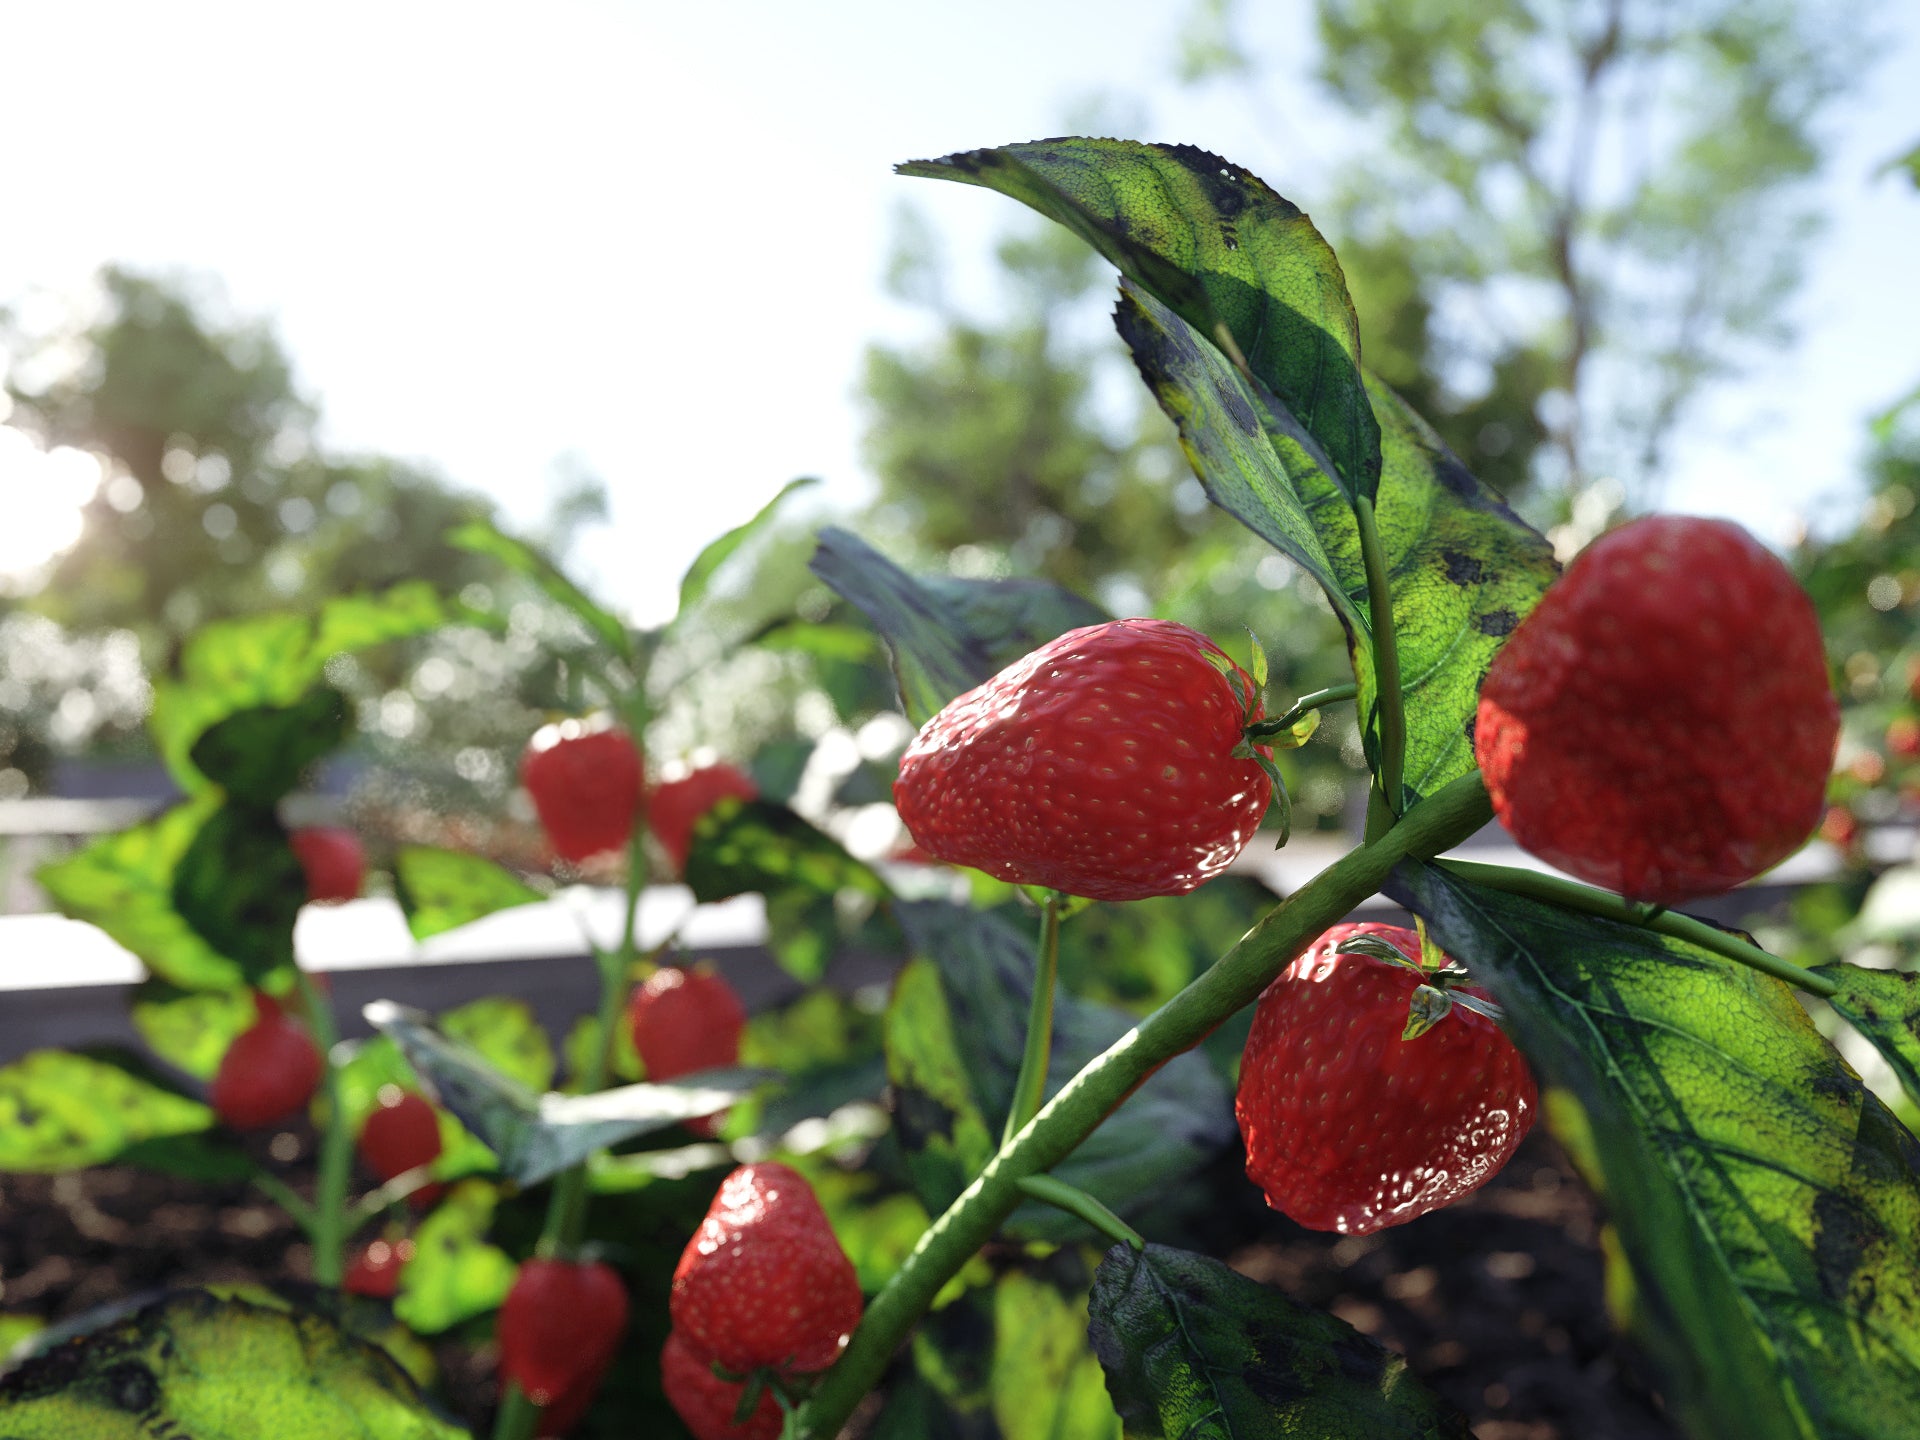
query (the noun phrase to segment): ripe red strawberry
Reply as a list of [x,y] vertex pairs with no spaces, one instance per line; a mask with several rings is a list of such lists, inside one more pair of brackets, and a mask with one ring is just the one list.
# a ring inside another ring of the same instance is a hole
[[628,1318],[628,1297],[616,1272],[603,1263],[533,1258],[522,1263],[499,1313],[497,1327],[501,1376],[513,1382],[537,1405],[549,1406],[597,1372],[602,1374],[619,1346]]
[[1222,655],[1204,635],[1178,624],[1153,619],[1125,619],[1067,632],[950,703],[925,725],[903,757],[893,796],[916,844],[939,859],[980,868],[999,878],[1098,899],[1121,900],[1188,892],[1224,868],[1249,841],[1270,799],[1271,781],[1255,759],[1234,757],[1247,722],[1262,715],[1259,705],[1245,706],[1212,658]]
[[585,1416],[597,1395],[617,1352],[610,1351],[601,1365],[577,1379],[539,1411],[536,1433],[537,1440],[549,1440],[569,1434]]
[[1247,1150],[1247,1175],[1262,1187],[1269,1204],[1308,1228],[1361,1234],[1407,1221],[1459,1198],[1498,1173],[1526,1133],[1538,1107],[1536,1086],[1524,1058],[1492,1020],[1456,1004],[1424,1034],[1402,1040],[1420,973],[1387,960],[1335,951],[1345,939],[1378,935],[1413,960],[1421,954],[1417,934],[1401,928],[1366,922],[1328,930],[1262,993],[1244,1052],[1235,1110]]
[[[383,1183],[419,1166],[430,1164],[443,1151],[438,1115],[431,1103],[416,1092],[391,1085],[380,1088],[375,1109],[368,1114],[357,1140],[357,1148],[364,1163]],[[430,1205],[442,1191],[442,1186],[432,1183],[408,1197],[418,1206]]]
[[724,1380],[714,1373],[712,1360],[694,1346],[677,1330],[671,1331],[661,1354],[662,1386],[667,1399],[696,1440],[777,1440],[783,1426],[784,1415],[770,1388],[763,1390],[758,1404],[744,1424],[735,1425],[734,1418],[746,1384]]
[[674,1275],[670,1304],[673,1324],[695,1348],[707,1352],[735,1375],[766,1365],[793,1374],[821,1371],[833,1363],[859,1320],[864,1302],[853,1265],[839,1244],[809,1184],[791,1168],[776,1162],[738,1168],[725,1179],[700,1226],[683,1251]]
[[[663,966],[632,993],[628,1014],[634,1046],[650,1080],[671,1080],[705,1069],[736,1065],[747,1014],[738,996],[722,976],[704,971]],[[711,1123],[704,1118],[689,1122],[689,1128],[711,1135]]]
[[401,1273],[415,1252],[415,1242],[408,1237],[395,1241],[378,1239],[368,1243],[355,1257],[348,1267],[343,1282],[343,1289],[350,1293],[381,1299],[391,1299],[397,1292]]
[[618,849],[629,841],[641,803],[643,761],[631,738],[620,729],[570,735],[564,727],[548,727],[536,734],[521,760],[521,778],[556,854],[574,863],[604,851]]
[[321,1082],[326,1062],[305,1028],[284,1013],[270,997],[256,994],[257,1022],[234,1039],[223,1056],[211,1087],[210,1102],[223,1123],[235,1129],[257,1129],[288,1119],[308,1104]]
[[309,903],[327,903],[351,900],[359,896],[365,876],[365,856],[360,840],[352,830],[335,827],[309,827],[292,831],[289,842],[305,873]]
[[1806,840],[1819,821],[1839,725],[1814,608],[1785,566],[1740,527],[1721,520],[1652,516],[1623,526],[1582,551],[1495,658],[1480,691],[1475,751],[1498,817],[1522,847],[1576,876],[1639,900],[1668,904],[1731,889],[1776,864]]
[[724,798],[757,799],[759,790],[752,778],[737,768],[725,763],[704,767],[679,780],[663,783],[648,796],[648,825],[672,861],[676,872],[684,870],[691,847],[693,834],[697,821]]

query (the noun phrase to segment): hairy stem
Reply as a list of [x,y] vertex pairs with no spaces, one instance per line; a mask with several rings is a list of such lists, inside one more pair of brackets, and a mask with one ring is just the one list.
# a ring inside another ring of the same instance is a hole
[[1477,773],[1456,780],[1420,804],[1381,838],[1346,855],[1281,904],[1221,959],[1082,1070],[1006,1144],[962,1195],[923,1235],[911,1255],[870,1307],[846,1351],[796,1417],[800,1440],[823,1440],[836,1434],[862,1396],[877,1382],[898,1345],[929,1308],[940,1289],[993,1234],[1025,1196],[1020,1182],[1056,1167],[1145,1079],[1170,1059],[1192,1047],[1235,1012],[1253,1001],[1280,970],[1321,934],[1375,892],[1396,863],[1409,855],[1427,858],[1458,843],[1491,819],[1491,809]]
[[1055,891],[1043,902],[1037,961],[1024,1051],[1003,1133],[1003,1146],[1039,1111],[1048,1071],[1058,964],[1059,931],[1063,898]]

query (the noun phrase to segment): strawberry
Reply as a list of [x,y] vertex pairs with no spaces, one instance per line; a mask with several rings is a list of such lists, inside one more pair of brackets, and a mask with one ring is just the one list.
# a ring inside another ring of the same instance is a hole
[[363,847],[355,832],[339,827],[309,827],[292,831],[289,842],[305,873],[309,903],[330,903],[351,900],[359,897],[366,869]]
[[615,1357],[615,1352],[610,1351],[603,1362],[594,1369],[583,1374],[556,1395],[550,1403],[540,1409],[536,1432],[537,1440],[549,1440],[569,1434],[582,1420],[596,1398]]
[[[383,1183],[420,1166],[430,1164],[443,1150],[438,1116],[432,1104],[417,1092],[390,1085],[380,1087],[375,1108],[367,1115],[357,1140],[357,1148],[364,1163]],[[418,1206],[430,1205],[443,1190],[439,1184],[429,1184],[408,1197]]]
[[501,1376],[517,1385],[536,1405],[549,1406],[597,1373],[603,1374],[617,1349],[628,1320],[628,1297],[617,1273],[604,1263],[535,1258],[522,1263],[499,1312],[497,1326]]
[[1536,1086],[1524,1058],[1493,1021],[1457,1003],[1415,1039],[1403,1039],[1415,990],[1424,982],[1419,969],[1337,949],[1357,936],[1378,936],[1412,961],[1422,953],[1416,932],[1379,923],[1339,925],[1323,935],[1265,990],[1258,1003],[1243,1058],[1235,1111],[1246,1146],[1248,1176],[1261,1186],[1270,1205],[1308,1228],[1362,1234],[1410,1220],[1476,1189],[1503,1166],[1528,1130],[1538,1107]]
[[223,1123],[235,1129],[255,1129],[275,1124],[296,1114],[310,1102],[324,1075],[325,1061],[305,1028],[284,1013],[269,996],[255,994],[257,1021],[233,1040],[221,1060],[210,1090],[210,1103]]
[[784,1423],[784,1415],[771,1389],[764,1389],[754,1410],[743,1424],[733,1422],[746,1383],[726,1381],[714,1372],[712,1359],[690,1343],[678,1329],[671,1331],[661,1354],[662,1386],[667,1399],[696,1440],[777,1440]]
[[639,752],[626,732],[616,729],[582,733],[570,726],[542,728],[532,739],[521,761],[521,778],[556,854],[575,863],[602,852],[623,847],[631,835],[641,803],[643,767]]
[[840,1246],[809,1184],[789,1166],[771,1162],[737,1168],[724,1180],[701,1225],[683,1251],[673,1276],[670,1309],[673,1324],[695,1348],[712,1356],[729,1372],[741,1375],[764,1365],[790,1375],[824,1370],[834,1362],[861,1316],[863,1299],[853,1265]]
[[374,1298],[391,1299],[397,1292],[401,1273],[415,1252],[415,1242],[404,1237],[398,1241],[374,1240],[364,1247],[348,1266],[343,1282],[343,1289],[350,1293]]
[[[722,976],[705,971],[663,966],[632,993],[628,1014],[634,1046],[650,1080],[669,1080],[710,1068],[731,1066],[737,1063],[746,1014],[738,995]],[[711,1123],[704,1119],[692,1121],[688,1127],[711,1135]]]
[[1663,906],[1731,889],[1779,862],[1804,842],[1819,822],[1838,729],[1838,715],[1813,606],[1783,564],[1736,524],[1692,517],[1648,517],[1614,530],[1581,553],[1497,654],[1481,687],[1474,748],[1498,817],[1521,846],[1576,877]]
[[[902,759],[894,796],[901,816],[919,847],[940,860],[976,867],[1002,879],[1107,901],[1186,893],[1223,869],[1246,846],[1269,802],[1272,782],[1242,743],[1245,724],[1261,715],[1250,681],[1204,636],[1177,623],[1128,618],[1067,632],[951,702],[924,726]],[[1244,701],[1220,666],[1239,677]]]
[[672,861],[676,872],[684,871],[697,821],[721,801],[728,798],[751,800],[758,798],[759,790],[752,778],[731,764],[717,764],[700,769],[681,779],[664,783],[652,792],[647,801],[649,826]]

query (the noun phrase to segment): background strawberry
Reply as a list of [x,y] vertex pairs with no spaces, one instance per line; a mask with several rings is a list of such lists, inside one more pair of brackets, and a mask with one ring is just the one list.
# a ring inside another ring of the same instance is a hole
[[784,1416],[771,1390],[764,1390],[758,1403],[744,1424],[735,1424],[733,1419],[745,1388],[744,1382],[728,1382],[714,1373],[712,1358],[690,1343],[678,1330],[671,1331],[661,1354],[662,1385],[666,1397],[696,1440],[776,1440],[783,1426]]
[[1331,928],[1266,989],[1258,1003],[1243,1058],[1235,1111],[1247,1149],[1247,1171],[1273,1207],[1308,1228],[1362,1234],[1416,1218],[1478,1187],[1501,1169],[1530,1127],[1538,1107],[1537,1088],[1523,1056],[1493,1021],[1457,1004],[1423,1034],[1403,1040],[1411,998],[1423,979],[1417,970],[1367,955],[1337,953],[1340,943],[1361,934],[1381,937],[1413,961],[1422,953],[1415,931],[1365,922]]
[[1739,526],[1720,520],[1658,515],[1633,522],[1602,537],[1580,554],[1498,653],[1482,685],[1475,727],[1475,752],[1499,818],[1521,846],[1571,874],[1639,900],[1669,905],[1734,888],[1797,850],[1819,823],[1840,722],[1816,617],[1807,596],[1783,564]]
[[336,827],[307,827],[291,832],[289,842],[305,874],[308,902],[313,903],[340,902],[357,898],[362,889],[366,867],[363,846],[354,831]]
[[[717,973],[663,966],[634,991],[627,1011],[634,1045],[649,1080],[670,1080],[702,1070],[736,1065],[747,1012],[732,987]],[[705,1117],[688,1123],[690,1128],[710,1135],[712,1124]]]
[[640,755],[629,735],[618,729],[569,736],[549,726],[534,737],[521,761],[521,781],[533,802],[543,828],[555,852],[568,861],[579,862],[601,852],[624,847],[631,835],[641,803],[643,771]]
[[725,763],[704,767],[681,779],[664,783],[651,793],[647,801],[648,825],[671,859],[676,873],[684,870],[691,847],[693,831],[699,819],[724,798],[757,799],[759,789],[751,777],[734,766]]
[[[1242,701],[1215,661],[1225,657],[1204,635],[1175,623],[1151,619],[1126,619],[1069,631],[950,703],[926,724],[904,756],[893,793],[902,818],[919,846],[935,858],[976,867],[1003,879],[1108,901],[1186,893],[1224,868],[1249,841],[1270,799],[1271,783],[1255,758],[1233,756],[1247,722],[1263,712]],[[1230,665],[1250,698],[1255,690],[1243,671]]]
[[[438,1115],[432,1104],[417,1092],[390,1085],[381,1087],[375,1106],[364,1121],[356,1143],[363,1162],[383,1183],[419,1166],[430,1164],[443,1151]],[[436,1183],[420,1188],[408,1198],[418,1207],[430,1205],[442,1192],[444,1187]]]
[[497,1329],[502,1377],[517,1384],[536,1405],[547,1406],[584,1384],[591,1375],[603,1374],[625,1332],[629,1300],[617,1273],[604,1263],[535,1258],[522,1263],[499,1313]]
[[853,1265],[840,1246],[809,1184],[790,1167],[772,1162],[738,1168],[724,1180],[701,1225],[684,1250],[674,1274],[670,1305],[673,1324],[693,1346],[715,1357],[728,1371],[740,1375],[763,1365],[791,1373],[812,1373],[830,1366],[861,1317],[863,1299]]
[[275,1124],[299,1112],[312,1098],[324,1074],[324,1059],[304,1026],[286,1015],[270,997],[260,994],[255,996],[258,1020],[233,1040],[222,1059],[210,1089],[210,1103],[225,1125],[238,1129],[253,1129]]

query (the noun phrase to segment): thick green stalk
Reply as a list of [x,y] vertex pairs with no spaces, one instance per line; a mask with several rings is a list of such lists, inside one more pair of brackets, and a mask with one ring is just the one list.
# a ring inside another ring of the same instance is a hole
[[[1369,618],[1372,637],[1379,730],[1379,785],[1389,811],[1396,817],[1402,812],[1406,729],[1389,574],[1371,500],[1362,496],[1354,504],[1368,588]],[[1368,840],[1377,838],[1370,827]]]
[[346,1198],[351,1171],[353,1138],[342,1101],[333,1054],[339,1038],[331,1001],[303,970],[296,970],[297,981],[317,1047],[325,1059],[323,1086],[327,1119],[321,1140],[318,1175],[312,1211],[313,1273],[315,1282],[322,1287],[338,1287],[345,1276],[344,1243],[347,1231]]
[[1460,842],[1491,819],[1491,809],[1477,773],[1452,782],[1416,807],[1384,836],[1342,858],[1277,907],[1224,957],[1078,1073],[989,1163],[983,1172],[921,1238],[914,1251],[870,1307],[847,1349],[797,1416],[799,1440],[826,1440],[836,1434],[859,1401],[875,1384],[910,1329],[925,1315],[942,1286],[985,1244],[1025,1196],[1020,1182],[1058,1166],[1146,1078],[1173,1057],[1187,1050],[1258,995],[1310,942],[1378,890],[1395,864],[1407,856],[1429,857]]
[[1003,1146],[1039,1111],[1048,1071],[1058,964],[1059,930],[1063,897],[1052,891],[1043,903],[1037,960],[1024,1051],[1003,1133]]
[[1822,997],[1836,993],[1837,985],[1708,923],[1686,915],[1663,910],[1649,914],[1646,908],[1612,893],[1539,872],[1476,862],[1449,860],[1441,867],[1463,880],[1677,938]]

